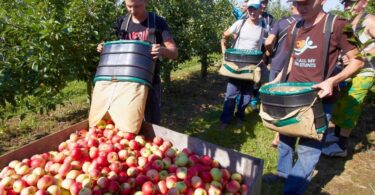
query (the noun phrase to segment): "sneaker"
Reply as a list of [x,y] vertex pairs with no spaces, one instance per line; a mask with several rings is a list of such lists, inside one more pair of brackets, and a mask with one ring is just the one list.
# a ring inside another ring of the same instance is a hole
[[327,134],[325,140],[326,143],[338,142],[339,141],[339,137],[335,136],[334,132],[331,132]]
[[337,143],[335,143],[328,146],[329,147],[325,147],[322,149],[322,153],[327,156],[334,157],[346,157],[347,155],[347,150],[343,150]]

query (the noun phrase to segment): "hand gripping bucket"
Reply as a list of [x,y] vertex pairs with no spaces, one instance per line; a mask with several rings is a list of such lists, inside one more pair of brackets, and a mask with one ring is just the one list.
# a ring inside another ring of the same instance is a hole
[[101,55],[94,81],[95,85],[92,97],[89,119],[90,128],[94,126],[102,119],[111,119],[116,123],[116,127],[120,130],[138,134],[144,118],[144,113],[149,89],[152,85],[155,67],[151,54],[151,44],[146,42],[130,40],[118,40],[104,43],[104,49]]
[[327,123],[321,99],[319,99],[315,90],[310,87],[316,83],[300,83],[289,82],[285,83],[282,83],[266,85],[260,88],[261,109],[260,114],[264,125],[272,130],[276,131],[289,136],[302,137],[306,137],[320,140],[324,132],[327,128]]
[[261,70],[259,66],[262,59],[263,52],[256,50],[250,50],[236,49],[230,48],[225,51],[223,63],[219,71],[221,75],[233,78],[241,79],[246,80],[251,80],[257,83],[260,81],[260,76]]

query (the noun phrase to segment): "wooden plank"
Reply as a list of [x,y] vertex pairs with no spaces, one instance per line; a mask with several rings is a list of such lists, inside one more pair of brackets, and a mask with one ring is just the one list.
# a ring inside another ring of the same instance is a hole
[[[173,146],[180,150],[184,148],[188,148],[199,155],[208,155],[216,160],[224,167],[233,172],[237,172],[243,175],[245,182],[249,187],[249,194],[260,194],[263,165],[263,160],[229,149],[215,145],[205,141],[174,131],[168,129],[160,126],[143,123],[141,133],[150,139],[156,136],[159,136],[172,142]],[[7,153],[0,157],[0,168],[5,167],[11,160],[20,160],[31,157],[34,154],[38,154],[53,150],[57,150],[59,144],[69,138],[70,134],[78,130],[88,127],[88,121],[85,120],[70,127],[35,141],[17,150]]]

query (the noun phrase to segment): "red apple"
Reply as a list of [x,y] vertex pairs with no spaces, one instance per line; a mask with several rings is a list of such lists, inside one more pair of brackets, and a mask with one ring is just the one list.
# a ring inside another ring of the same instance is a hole
[[202,179],[198,176],[193,176],[191,179],[191,186],[196,189],[197,188],[202,187],[203,185],[203,183]]
[[162,145],[164,140],[160,137],[159,136],[155,136],[153,139],[153,143],[157,145],[157,146],[161,146]]
[[177,179],[176,176],[170,175],[171,176],[167,176],[166,181],[167,188],[170,189],[176,186]]
[[151,165],[151,168],[156,169],[154,170],[160,171],[164,168],[164,164],[162,160],[156,159],[158,160],[153,161]]
[[150,179],[146,176],[142,174],[140,174],[136,176],[135,181],[135,185],[138,186],[142,186],[145,182],[149,180]]
[[229,181],[226,185],[227,192],[228,191],[232,193],[236,193],[240,190],[240,186],[241,187],[239,182],[235,180],[230,180],[232,181]]
[[158,191],[160,191],[160,193],[165,194],[168,192],[168,189],[166,185],[166,181],[164,180],[162,180],[157,183]]
[[89,188],[85,187],[83,188],[79,191],[79,195],[92,195],[92,190]]
[[55,185],[52,185],[48,187],[47,190],[46,190],[49,195],[60,195],[61,193],[61,188],[59,186]]
[[68,190],[70,190],[71,185],[75,182],[73,181],[75,180],[66,178],[62,181],[61,186],[62,188]]
[[19,179],[15,181],[14,180],[13,187],[13,191],[17,193],[19,193],[25,188],[28,186],[26,182],[24,180],[20,179]]
[[118,191],[119,193],[120,188],[120,184],[119,186],[118,182],[111,180],[109,183],[108,187],[108,191],[113,194],[117,193]]
[[153,195],[155,191],[155,187],[153,183],[150,181],[145,182],[142,186],[142,191],[144,195]]
[[54,180],[55,179],[51,176],[49,175],[45,175],[43,176],[38,180],[37,184],[37,188],[41,190],[45,190],[50,186],[53,184]]
[[72,195],[78,195],[80,191],[82,188],[82,187],[81,183],[77,182],[74,182],[71,186],[69,190]]
[[25,178],[26,183],[30,186],[36,186],[37,183],[39,179],[39,176],[35,174],[31,173],[32,174],[27,175],[26,180]]
[[111,152],[107,154],[107,161],[110,163],[117,161],[118,161],[119,157],[118,159],[118,154],[115,152]]
[[148,177],[149,177],[152,182],[156,183],[158,182],[160,178],[159,173],[158,171],[154,169],[149,169],[151,170],[148,170],[146,174],[147,176]]
[[126,163],[128,167],[133,167],[137,166],[137,160],[135,156],[130,156],[126,159]]
[[109,179],[105,177],[101,177],[99,178],[98,178],[97,182],[96,182],[99,187],[103,189],[107,189],[107,188],[109,184]]
[[20,194],[21,195],[34,195],[36,193],[37,189],[35,186],[29,186],[23,189],[22,190]]
[[201,157],[201,161],[204,165],[211,166],[212,162],[212,158],[206,155],[204,155]]
[[127,150],[120,150],[118,153],[119,160],[121,161],[125,161],[129,156],[129,155]]
[[186,178],[187,174],[187,168],[185,167],[178,167],[176,171],[176,175],[178,179],[184,180]]

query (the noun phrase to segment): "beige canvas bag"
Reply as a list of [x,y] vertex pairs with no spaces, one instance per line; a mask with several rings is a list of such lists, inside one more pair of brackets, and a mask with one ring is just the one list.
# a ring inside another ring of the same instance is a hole
[[118,129],[124,131],[133,133],[138,134],[140,130],[142,123],[144,119],[144,114],[148,93],[149,87],[140,83],[130,82],[97,81],[95,84],[94,90],[92,95],[92,99],[89,117],[89,126],[92,127],[96,125],[101,119],[112,119]]
[[292,112],[281,118],[277,119],[264,112],[262,105],[260,107],[260,112],[259,114],[262,119],[263,125],[268,128],[272,130],[288,136],[295,137],[302,137],[314,139],[319,141],[323,138],[323,134],[318,134],[314,122],[314,118],[315,118],[312,107],[317,99],[317,97],[310,106],[302,107]]
[[259,66],[261,62],[258,64],[251,64],[247,65],[239,66],[235,63],[226,61],[227,60],[223,60],[223,63],[219,71],[219,74],[225,76],[232,78],[240,79],[245,80],[250,80],[256,82],[254,83],[259,83],[261,78],[261,69]]

